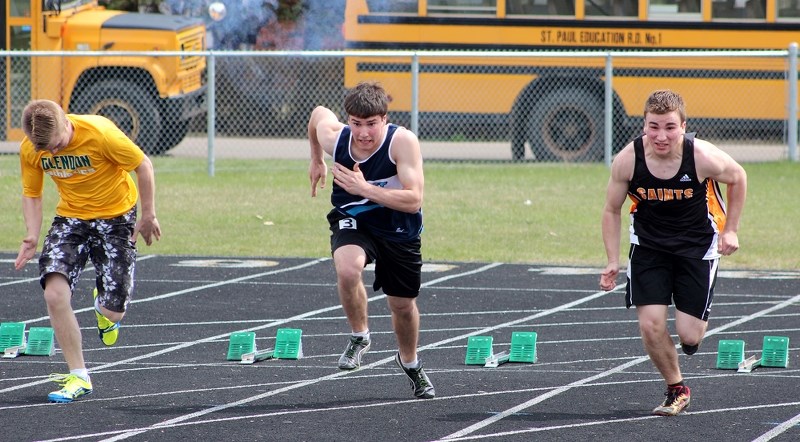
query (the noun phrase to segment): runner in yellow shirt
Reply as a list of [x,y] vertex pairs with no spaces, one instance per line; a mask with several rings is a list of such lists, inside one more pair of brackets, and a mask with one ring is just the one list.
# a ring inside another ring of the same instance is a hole
[[[44,175],[48,175],[53,179],[60,197],[53,222],[44,241],[39,261],[40,276],[50,320],[70,373],[54,375],[50,378],[62,388],[47,395],[50,402],[66,403],[92,392],[92,384],[84,362],[79,324],[71,306],[71,296],[89,258],[96,271],[94,298],[99,335],[105,345],[113,345],[117,341],[119,324],[131,299],[136,255],[136,239],[140,233],[148,246],[160,238],[161,232],[156,216],[154,199],[155,187],[153,167],[149,158],[111,121],[101,116],[66,114],[57,103],[47,100],[34,100],[24,108],[21,125],[26,136],[21,143],[20,156],[23,193],[22,207],[27,231],[14,266],[21,270],[35,255],[43,219],[42,202]],[[137,201],[141,201],[142,217],[137,222]],[[130,171],[136,172],[137,184],[131,176]]]

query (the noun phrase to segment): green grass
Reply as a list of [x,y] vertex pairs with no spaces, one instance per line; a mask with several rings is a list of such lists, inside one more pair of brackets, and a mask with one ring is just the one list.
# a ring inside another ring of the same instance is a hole
[[[609,170],[604,165],[524,164],[491,163],[487,164],[430,162],[425,164],[425,185],[423,255],[426,261],[463,261],[559,264],[603,267],[606,261],[600,233],[600,217]],[[311,198],[306,162],[293,160],[217,160],[215,176],[209,177],[204,160],[155,158],[157,181],[157,212],[163,235],[161,241],[148,248],[140,241],[141,254],[264,257],[320,257],[329,255],[328,231],[325,216],[329,209],[330,182],[317,198]],[[800,249],[798,193],[800,186],[800,163],[745,163],[749,178],[748,200],[739,232],[741,250],[723,261],[724,268],[791,270],[800,269]],[[21,213],[18,159],[15,155],[0,156],[0,189],[5,196],[0,203],[0,220],[4,234],[0,236],[0,251],[16,252],[25,229]],[[45,229],[48,225],[56,200],[54,186],[47,178],[45,201]],[[623,252],[627,251],[627,225],[622,225]]]

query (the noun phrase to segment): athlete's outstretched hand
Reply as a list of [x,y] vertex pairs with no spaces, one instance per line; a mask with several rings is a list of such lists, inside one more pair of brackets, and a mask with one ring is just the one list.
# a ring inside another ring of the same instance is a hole
[[618,266],[613,264],[609,264],[604,270],[601,274],[600,279],[600,286],[602,290],[607,291],[613,290],[616,286],[616,279],[618,275],[619,271]]
[[34,237],[25,237],[22,243],[17,257],[15,261],[15,268],[20,271],[26,264],[30,260],[35,256],[36,248],[38,239]]
[[311,184],[311,196],[316,198],[317,191],[318,184],[320,189],[324,189],[326,183],[327,171],[327,167],[324,161],[320,162],[312,161],[309,166],[309,176]]

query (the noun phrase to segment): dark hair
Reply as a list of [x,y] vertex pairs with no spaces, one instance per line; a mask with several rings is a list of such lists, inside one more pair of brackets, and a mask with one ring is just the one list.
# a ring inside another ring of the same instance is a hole
[[366,118],[374,116],[385,116],[388,111],[388,104],[390,100],[384,88],[378,82],[361,82],[353,88],[348,91],[344,100],[344,109],[347,114],[359,118]]
[[66,128],[65,114],[59,105],[52,101],[48,100],[33,100],[24,108],[21,120],[23,131],[37,150],[47,150],[55,135],[60,135]]
[[644,117],[649,113],[661,115],[676,111],[678,112],[681,122],[686,121],[686,115],[685,104],[681,96],[677,93],[670,90],[657,90],[652,92],[646,101],[644,109]]

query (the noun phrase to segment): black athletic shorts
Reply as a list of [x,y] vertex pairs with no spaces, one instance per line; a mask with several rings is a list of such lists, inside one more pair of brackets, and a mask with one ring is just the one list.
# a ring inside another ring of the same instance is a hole
[[411,241],[395,242],[373,234],[367,227],[357,223],[355,219],[347,216],[334,209],[327,216],[330,225],[331,235],[331,254],[340,247],[346,245],[356,245],[362,248],[367,256],[367,264],[375,263],[375,279],[373,285],[375,291],[382,289],[386,295],[399,297],[414,298],[418,296],[420,292],[422,259],[421,252],[421,241],[419,237]]
[[706,321],[709,317],[717,274],[719,259],[708,260],[687,258],[656,250],[635,245],[631,245],[627,272],[626,307],[654,304],[669,305],[674,303],[677,310]]

